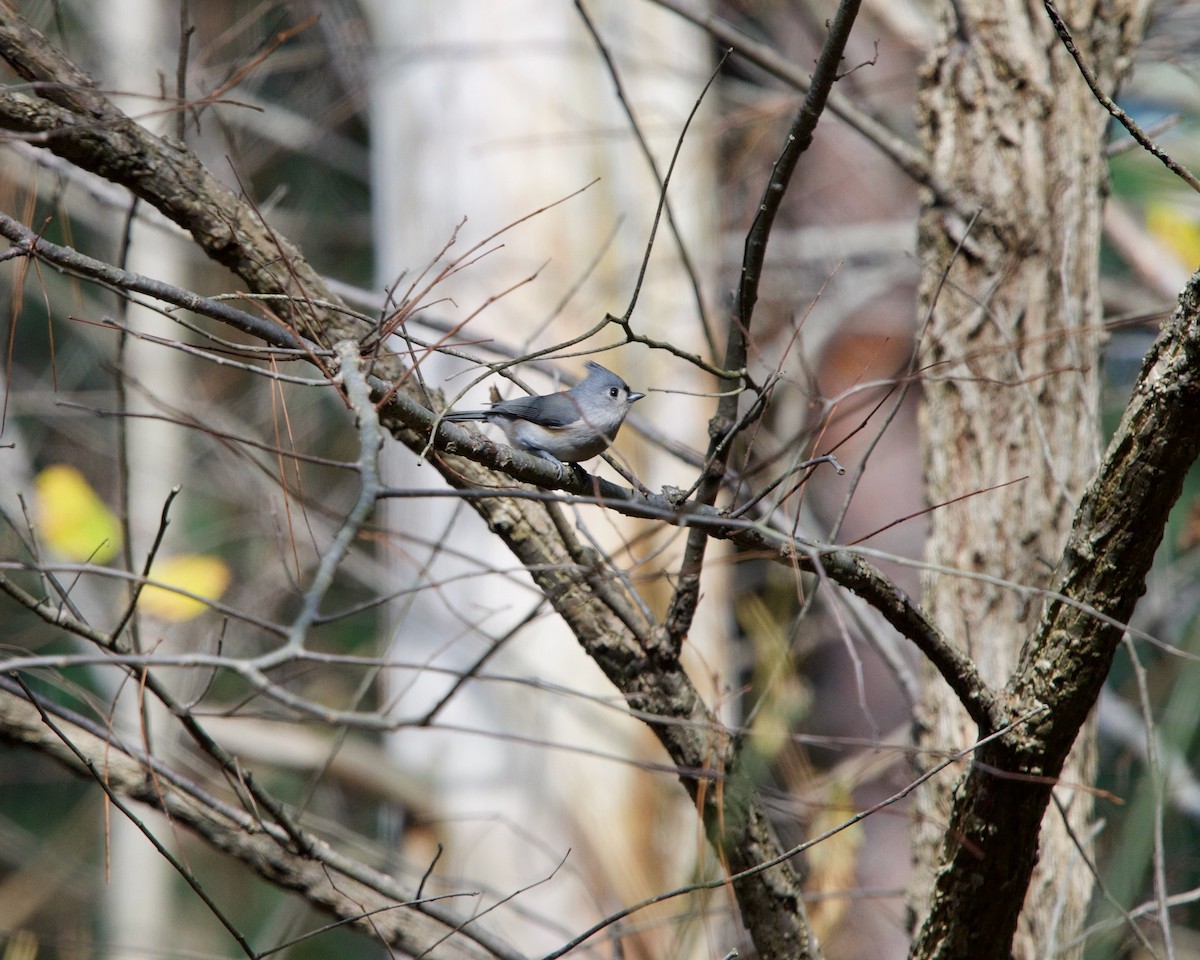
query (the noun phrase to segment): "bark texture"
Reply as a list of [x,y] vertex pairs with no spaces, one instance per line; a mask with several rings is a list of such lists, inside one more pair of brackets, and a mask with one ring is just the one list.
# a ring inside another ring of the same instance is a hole
[[[1169,514],[1200,451],[1200,421],[1194,412],[1200,399],[1200,274],[1195,274],[1182,294],[1176,312],[1147,356],[1137,386],[1099,470],[1078,508],[1049,603],[1037,628],[1020,651],[1017,667],[1002,696],[1015,718],[1036,707],[1041,713],[1016,735],[992,741],[977,752],[976,761],[956,791],[931,896],[931,911],[913,944],[912,957],[1007,960],[1038,850],[1038,832],[1054,781],[1062,775],[1069,752],[1101,690],[1127,622],[1142,592]],[[1042,943],[1040,954],[1051,954],[1053,945]]]
[[[1013,585],[1050,588],[1079,497],[1097,465],[1097,367],[1099,351],[1098,250],[1106,166],[1103,146],[1106,118],[1056,35],[1041,4],[966,2],[942,5],[941,37],[923,77],[919,119],[935,175],[948,181],[970,209],[953,210],[927,198],[919,228],[921,257],[927,268],[918,314],[931,317],[923,347],[925,468],[928,502],[937,503],[1023,477],[1022,481],[933,512],[928,558],[932,564],[1002,580],[1004,584],[942,573],[927,577],[925,607],[947,635],[962,645],[988,683],[1003,688],[1014,671],[1022,643],[1032,634],[1044,607],[1041,597]],[[1091,888],[1090,876],[1057,817],[1049,817],[1043,830],[1040,860],[1028,890],[1013,946],[1013,957],[1038,957],[1072,937],[1083,920]],[[1069,3],[1061,11],[1105,89],[1114,90],[1141,34],[1148,4],[1140,0],[1115,0],[1099,4]],[[918,869],[910,899],[917,923],[926,915],[951,809],[953,782],[943,777],[921,792],[916,823]],[[957,749],[978,734],[962,709],[931,682],[919,716],[918,740],[930,750]],[[1092,737],[1085,734],[1067,764],[1064,781],[1088,783],[1093,759]],[[1092,808],[1086,792],[1060,792],[1074,826],[1082,834]],[[1047,803],[1046,784],[1026,783],[1031,805]]]

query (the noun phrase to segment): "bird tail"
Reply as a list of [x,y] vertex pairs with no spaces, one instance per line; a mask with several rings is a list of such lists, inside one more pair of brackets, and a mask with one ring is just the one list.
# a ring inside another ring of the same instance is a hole
[[451,411],[444,414],[442,418],[445,421],[482,421],[486,420],[487,412],[482,410],[469,411]]

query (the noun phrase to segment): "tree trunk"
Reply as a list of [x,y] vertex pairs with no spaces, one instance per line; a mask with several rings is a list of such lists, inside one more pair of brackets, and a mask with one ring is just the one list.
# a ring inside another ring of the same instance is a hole
[[[1048,588],[1081,493],[1097,464],[1099,323],[1098,254],[1106,163],[1103,147],[1107,115],[1094,99],[1039,3],[1007,4],[1002,15],[981,0],[943,5],[940,39],[923,77],[919,122],[935,171],[961,198],[953,209],[945,198],[925,197],[919,231],[920,254],[926,268],[918,314],[930,319],[920,351],[926,392],[922,414],[927,499],[933,505],[975,492],[971,499],[933,511],[928,561],[963,573],[930,572],[924,585],[927,608],[948,635],[958,640],[990,683],[1002,688],[1013,670],[1020,645],[1037,624],[1043,599],[1021,587]],[[1043,828],[1040,856],[1013,946],[1013,957],[1043,956],[1077,932],[1087,907],[1092,879],[1058,817],[1053,815]],[[1062,13],[1103,88],[1113,90],[1141,33],[1148,5],[1144,0],[1111,0],[1094,9],[1081,3],[1064,3]],[[916,918],[923,917],[949,814],[952,779],[935,780],[918,798],[915,830],[917,865],[910,901]],[[919,746],[934,751],[959,749],[975,738],[972,725],[938,680],[929,682],[917,725]],[[1095,742],[1085,729],[1062,776],[1058,793],[1079,836],[1091,814],[1090,796],[1068,785],[1090,782]]]

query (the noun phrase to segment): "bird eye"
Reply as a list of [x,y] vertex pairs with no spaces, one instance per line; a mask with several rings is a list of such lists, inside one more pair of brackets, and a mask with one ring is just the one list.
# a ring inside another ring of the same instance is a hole
[[614,387],[610,387],[609,392],[610,397],[615,398],[619,397],[619,392],[618,388]]

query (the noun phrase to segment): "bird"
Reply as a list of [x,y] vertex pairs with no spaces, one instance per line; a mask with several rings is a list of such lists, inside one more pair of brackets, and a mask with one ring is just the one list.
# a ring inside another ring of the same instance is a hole
[[559,480],[563,477],[565,464],[576,464],[599,455],[612,444],[633,403],[644,397],[644,393],[632,391],[624,380],[595,361],[586,361],[588,375],[572,388],[555,394],[519,397],[494,403],[486,410],[449,411],[442,419],[453,422],[485,421],[500,428],[513,446],[553,463],[557,467]]

